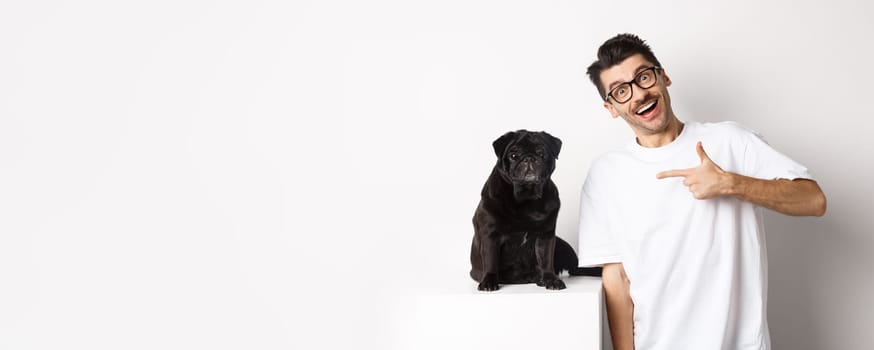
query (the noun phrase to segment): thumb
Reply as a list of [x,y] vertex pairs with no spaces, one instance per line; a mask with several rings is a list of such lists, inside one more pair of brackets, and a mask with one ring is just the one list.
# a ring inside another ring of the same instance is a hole
[[696,149],[700,159],[702,163],[708,162],[712,162],[712,161],[706,153],[703,148],[702,143],[700,140],[697,144]]

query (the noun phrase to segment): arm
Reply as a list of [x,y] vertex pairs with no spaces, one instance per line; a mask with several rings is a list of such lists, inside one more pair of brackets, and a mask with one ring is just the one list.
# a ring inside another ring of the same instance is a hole
[[800,216],[824,216],[826,209],[826,200],[825,196],[816,182],[812,180],[804,179],[788,180],[784,179],[770,180],[763,180],[723,171],[722,179],[719,184],[721,194],[732,195],[738,198],[776,211],[787,215]]
[[730,195],[757,205],[765,207],[787,215],[802,216],[821,216],[825,214],[826,208],[826,198],[816,181],[805,179],[788,180],[784,179],[768,180],[754,178],[724,171],[707,156],[700,142],[696,146],[702,164],[697,167],[686,169],[665,171],[657,174],[657,178],[661,179],[669,177],[684,177],[684,183],[690,190],[696,199],[707,199],[722,195]]
[[633,339],[633,304],[630,295],[630,283],[625,273],[624,266],[620,263],[612,263],[603,265],[602,282],[605,292],[608,321],[614,350],[633,350],[634,346]]

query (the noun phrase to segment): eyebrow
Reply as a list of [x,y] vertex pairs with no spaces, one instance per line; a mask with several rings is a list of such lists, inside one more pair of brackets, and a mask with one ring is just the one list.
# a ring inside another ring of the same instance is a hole
[[[648,68],[649,66],[648,64],[644,63],[637,67],[634,72],[634,76],[638,76],[636,75],[639,74],[641,70]],[[622,81],[615,81],[610,84],[606,90],[609,92],[610,91],[617,85],[624,83],[626,83]],[[633,77],[632,80],[634,79]]]

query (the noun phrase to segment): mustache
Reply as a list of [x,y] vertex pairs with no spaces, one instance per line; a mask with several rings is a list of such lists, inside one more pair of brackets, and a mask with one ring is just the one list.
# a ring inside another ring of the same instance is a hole
[[640,102],[636,104],[632,107],[632,111],[636,111],[638,109],[642,106],[657,98],[658,98],[658,96],[654,94],[648,92]]

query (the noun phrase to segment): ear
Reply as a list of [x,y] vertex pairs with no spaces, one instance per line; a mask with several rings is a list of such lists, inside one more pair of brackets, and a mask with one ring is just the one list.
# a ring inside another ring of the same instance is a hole
[[662,67],[662,74],[664,81],[664,83],[666,87],[671,86],[672,82],[670,78],[667,74],[665,70]]
[[562,143],[560,139],[553,136],[546,132],[539,132],[545,141],[546,144],[555,159],[557,159],[561,149]]
[[613,119],[619,116],[619,112],[618,111],[609,101],[605,101],[603,106],[606,108],[611,115]]
[[507,146],[512,140],[516,138],[517,133],[512,131],[506,133],[494,141],[493,142],[493,146],[495,153],[498,158],[502,157],[505,151]]

